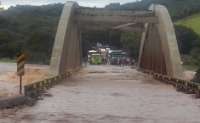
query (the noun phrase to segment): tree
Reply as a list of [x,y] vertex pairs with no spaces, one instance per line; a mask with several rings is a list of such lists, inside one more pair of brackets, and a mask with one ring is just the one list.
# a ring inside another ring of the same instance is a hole
[[134,32],[124,32],[123,34],[122,32],[121,41],[122,45],[124,49],[127,49],[131,57],[135,58],[136,59],[137,59],[139,54],[140,42],[141,34]]
[[178,41],[179,47],[181,54],[190,54],[191,50],[195,47],[197,46],[197,42],[200,42],[200,39],[198,35],[192,30],[191,29],[184,26],[175,26],[177,39]]
[[60,16],[63,6],[63,4],[49,4],[51,5],[37,6],[21,6],[12,7],[5,11],[0,12],[0,58],[4,58],[6,57],[11,59],[15,58],[18,53],[22,51],[22,52],[26,52],[29,56],[29,62],[35,63],[48,64],[50,59],[52,47],[53,47],[53,43],[57,27]]

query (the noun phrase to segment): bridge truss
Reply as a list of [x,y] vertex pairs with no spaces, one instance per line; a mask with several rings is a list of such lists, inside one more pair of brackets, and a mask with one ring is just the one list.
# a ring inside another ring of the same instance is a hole
[[140,11],[120,10],[111,10],[99,8],[88,8],[80,7],[77,3],[73,2],[67,2],[64,7],[59,23],[52,54],[50,66],[50,70],[52,75],[57,75],[67,72],[65,71],[77,70],[81,67],[82,49],[81,36],[81,32],[88,30],[111,30],[130,31],[134,31],[142,33],[140,49],[139,55],[138,68],[144,70],[152,71],[152,72],[179,78],[182,76],[182,68],[181,61],[176,38],[174,27],[167,9],[161,5],[153,5],[147,10]]

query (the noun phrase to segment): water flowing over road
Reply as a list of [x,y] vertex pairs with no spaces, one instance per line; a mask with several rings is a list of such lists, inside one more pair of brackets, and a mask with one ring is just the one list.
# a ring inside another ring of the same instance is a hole
[[141,73],[128,67],[123,67],[104,65],[106,66],[89,66],[70,79],[63,82],[48,91],[48,95],[44,96],[43,99],[39,100],[35,106],[31,107],[25,107],[1,111],[0,118],[0,123],[200,123],[200,100],[194,99],[192,95],[187,95],[177,91],[170,85],[164,84],[151,78],[151,76]]

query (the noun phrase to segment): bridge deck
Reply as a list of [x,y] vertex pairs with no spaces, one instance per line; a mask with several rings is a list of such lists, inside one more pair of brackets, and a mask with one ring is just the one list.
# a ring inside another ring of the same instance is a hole
[[18,110],[16,112],[12,110],[1,113],[0,118],[0,122],[7,123],[52,123],[90,123],[88,122],[97,123],[161,123],[196,123],[200,122],[200,117],[199,100],[194,99],[189,95],[179,93],[172,87],[154,80],[147,75],[138,72],[134,69],[117,67],[115,66],[89,66],[89,67],[80,72],[78,75],[60,85],[57,86],[48,92],[53,96],[45,97],[34,106]]

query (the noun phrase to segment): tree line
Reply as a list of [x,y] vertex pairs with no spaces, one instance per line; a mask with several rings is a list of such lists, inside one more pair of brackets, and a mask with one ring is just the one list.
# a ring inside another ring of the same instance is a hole
[[4,58],[15,59],[16,55],[20,52],[26,52],[29,56],[29,62],[35,63],[48,64],[51,53],[53,43],[55,35],[57,28],[58,21],[63,7],[63,4],[51,4],[53,5],[37,6],[20,6],[12,7],[7,10],[3,11],[0,12],[0,58]]

